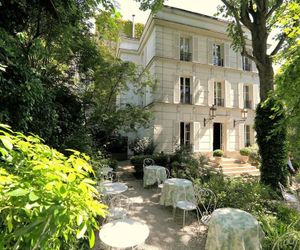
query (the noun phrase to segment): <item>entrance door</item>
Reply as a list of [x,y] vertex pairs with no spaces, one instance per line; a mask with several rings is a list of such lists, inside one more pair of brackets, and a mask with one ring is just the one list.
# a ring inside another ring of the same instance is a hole
[[213,150],[220,149],[222,149],[222,124],[220,123],[213,123]]

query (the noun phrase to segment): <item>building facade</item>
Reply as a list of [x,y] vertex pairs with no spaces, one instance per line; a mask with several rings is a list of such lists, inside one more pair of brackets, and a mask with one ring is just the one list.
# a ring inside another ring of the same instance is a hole
[[[259,83],[256,65],[248,59],[233,51],[230,45],[231,41],[226,32],[228,23],[216,18],[171,7],[166,6],[156,14],[149,17],[142,36],[139,40],[128,38],[122,38],[118,48],[118,57],[126,61],[132,61],[149,71],[155,80],[157,87],[155,91],[145,90],[143,96],[139,97],[129,90],[118,97],[118,105],[129,103],[137,103],[141,105],[150,107],[153,112],[154,117],[151,127],[140,132],[140,136],[145,136],[153,138],[157,151],[173,152],[178,145],[190,145],[193,152],[209,153],[216,149],[223,149],[227,155],[236,153],[242,147],[253,144],[255,140],[255,135],[253,127],[256,106],[259,102]],[[247,49],[251,50],[250,40],[247,40]]]

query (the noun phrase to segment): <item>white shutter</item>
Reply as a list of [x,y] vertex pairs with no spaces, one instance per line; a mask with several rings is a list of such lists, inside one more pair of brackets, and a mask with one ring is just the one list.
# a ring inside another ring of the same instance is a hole
[[257,84],[253,84],[253,107],[255,110],[260,101],[259,85]]
[[237,55],[237,65],[239,70],[242,70],[242,59],[241,52],[238,52]]
[[256,65],[257,64],[253,61],[251,61],[252,63],[252,71],[254,72],[258,72]]
[[179,60],[180,58],[180,34],[178,32],[174,32],[176,33],[173,33],[173,56],[174,58]]
[[198,38],[197,36],[193,36],[192,52],[194,54],[192,55],[193,59],[194,62],[198,62],[199,60],[199,55],[198,42]]
[[175,151],[175,150],[180,144],[180,131],[179,133],[180,129],[179,130],[180,123],[177,121],[173,121],[173,151]]
[[230,93],[231,85],[229,81],[225,80],[225,92],[224,96],[225,100],[225,107],[231,107],[231,97]]
[[207,60],[208,64],[212,64],[213,58],[212,60],[213,56],[213,43],[211,39],[208,39],[207,42]]
[[223,48],[224,52],[223,63],[224,67],[230,67],[230,60],[229,53],[230,45],[228,43],[224,43]]
[[212,80],[208,80],[208,106],[210,106],[214,104],[214,79],[210,79]]
[[194,76],[193,79],[193,104],[198,105],[200,105],[200,95],[201,89],[200,80],[199,78]]
[[240,108],[244,108],[243,99],[243,83],[238,83],[238,107]]
[[177,75],[175,75],[174,78],[174,103],[180,103],[180,77]]
[[200,150],[200,123],[198,122],[194,122],[193,125],[193,152],[199,152]]
[[237,126],[239,130],[239,149],[243,148],[245,146],[244,139],[244,124],[238,124]]

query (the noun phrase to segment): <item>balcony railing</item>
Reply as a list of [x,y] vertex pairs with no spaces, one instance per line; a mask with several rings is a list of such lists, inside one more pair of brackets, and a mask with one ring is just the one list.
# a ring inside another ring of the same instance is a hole
[[213,65],[220,66],[224,66],[223,59],[218,57],[214,57],[213,60]]
[[252,101],[248,100],[245,100],[244,103],[244,108],[248,109],[252,109]]
[[192,53],[180,51],[180,60],[183,61],[191,61],[192,57]]
[[181,95],[180,102],[182,104],[192,104],[192,94],[188,95],[187,94],[185,95]]
[[246,71],[251,71],[251,64],[249,63],[243,63],[243,70]]
[[214,98],[214,105],[224,107],[224,98]]

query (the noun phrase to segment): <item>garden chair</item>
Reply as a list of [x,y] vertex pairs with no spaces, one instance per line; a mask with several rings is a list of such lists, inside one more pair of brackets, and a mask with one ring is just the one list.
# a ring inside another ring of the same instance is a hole
[[112,197],[109,204],[109,208],[107,218],[108,222],[110,220],[124,219],[127,215],[130,209],[131,204],[131,200],[126,196],[122,194],[120,194]]
[[144,167],[150,166],[155,164],[155,161],[153,159],[149,158],[145,158],[143,161],[143,168],[146,168]]
[[[171,176],[170,172],[166,167],[165,169],[166,173],[166,177],[167,179],[171,178]],[[161,180],[157,180],[158,186],[158,188],[162,189],[163,187],[163,182]]]
[[185,189],[181,189],[177,194],[173,196],[173,218],[175,221],[176,208],[182,209],[183,211],[183,228],[185,225],[185,221],[186,213],[189,211],[196,210],[197,219],[199,224],[200,224],[200,219],[199,215],[201,215],[200,212],[200,210],[196,202],[188,201],[186,197],[186,191]]
[[209,223],[211,216],[212,212],[215,210],[216,206],[217,200],[216,196],[212,190],[205,188],[195,188],[195,194],[197,199],[199,210],[201,217],[200,221],[205,225],[207,226]]
[[288,193],[284,186],[279,182],[278,182],[281,192],[282,195],[284,200],[289,204],[298,209],[299,209],[300,205],[300,203],[296,195],[294,194]]

